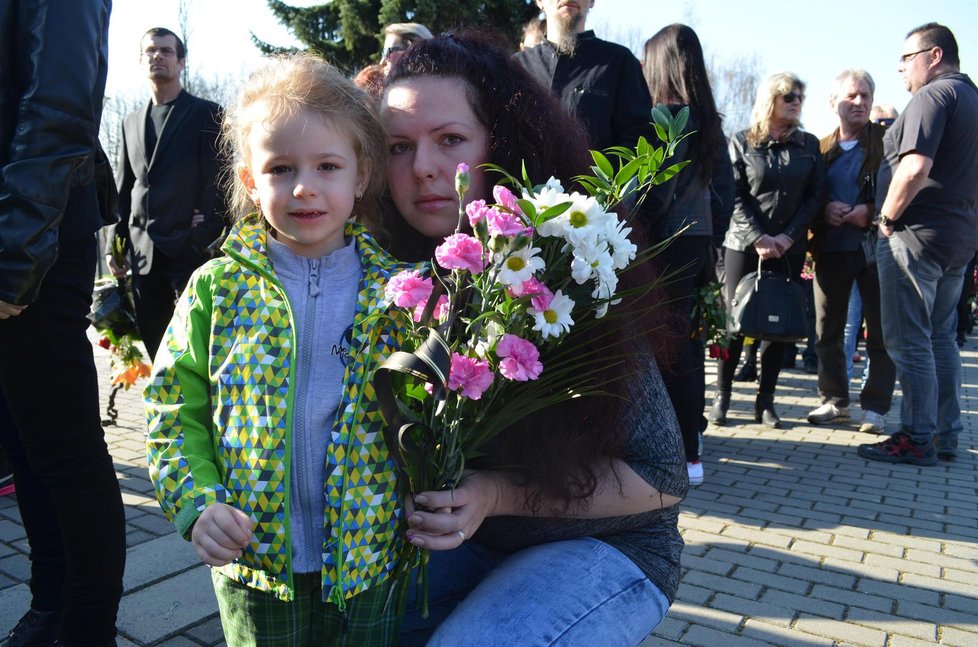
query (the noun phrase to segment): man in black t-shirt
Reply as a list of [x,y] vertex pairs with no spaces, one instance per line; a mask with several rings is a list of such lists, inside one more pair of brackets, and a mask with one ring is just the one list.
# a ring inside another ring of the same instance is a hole
[[964,269],[978,246],[978,111],[978,87],[959,70],[958,46],[949,28],[931,22],[909,33],[898,68],[914,98],[884,136],[884,159],[878,177],[878,222],[880,238],[877,248],[883,331],[887,350],[896,365],[902,388],[901,430],[882,443],[859,446],[859,454],[866,459],[931,466],[940,458],[953,460],[962,426],[959,399],[961,384],[961,360],[955,340],[957,302],[961,291]]

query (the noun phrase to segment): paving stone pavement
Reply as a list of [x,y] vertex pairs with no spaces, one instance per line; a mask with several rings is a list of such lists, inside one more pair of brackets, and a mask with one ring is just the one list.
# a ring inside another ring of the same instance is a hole
[[[814,377],[799,370],[784,370],[776,402],[786,428],[772,431],[752,422],[753,385],[737,383],[728,428],[710,428],[704,438],[705,484],[693,489],[682,505],[680,522],[685,542],[682,585],[667,618],[640,647],[687,645],[707,647],[826,646],[913,647],[938,644],[959,647],[978,646],[978,358],[975,340],[971,338],[962,353],[964,431],[957,460],[930,468],[869,463],[856,455],[855,446],[876,438],[857,431],[858,424],[816,427],[805,422],[805,414],[817,405]],[[129,549],[123,599],[119,615],[120,647],[183,647],[224,644],[207,569],[198,562],[188,543],[177,537],[157,506],[145,468],[142,407],[138,388],[117,395],[118,424],[105,429],[125,501]],[[0,497],[0,637],[19,619],[29,602],[27,544],[13,497]],[[101,375],[108,375],[108,353],[95,347]],[[103,410],[109,392],[108,379],[102,379]],[[894,413],[888,421],[891,431],[897,421]]]

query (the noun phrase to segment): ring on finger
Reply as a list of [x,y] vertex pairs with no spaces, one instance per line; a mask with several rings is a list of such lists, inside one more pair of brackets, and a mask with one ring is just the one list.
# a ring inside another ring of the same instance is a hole
[[464,542],[466,540],[466,536],[463,530],[459,529],[461,530],[457,530],[457,533],[462,541]]

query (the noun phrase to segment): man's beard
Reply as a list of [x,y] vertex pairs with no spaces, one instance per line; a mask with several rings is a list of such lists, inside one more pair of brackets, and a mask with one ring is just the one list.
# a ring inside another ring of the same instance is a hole
[[558,52],[562,54],[571,55],[574,53],[577,42],[577,28],[584,17],[579,14],[567,17],[560,16],[556,22],[557,30],[557,39],[553,44]]

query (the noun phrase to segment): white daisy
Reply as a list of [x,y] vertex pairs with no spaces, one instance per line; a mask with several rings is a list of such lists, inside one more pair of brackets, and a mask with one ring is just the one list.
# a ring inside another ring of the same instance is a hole
[[569,330],[574,323],[571,313],[575,304],[571,299],[558,290],[545,310],[541,310],[531,307],[526,310],[532,315],[535,321],[533,330],[538,331],[543,339],[551,336],[558,337]]
[[501,262],[499,268],[498,280],[501,284],[518,286],[533,276],[535,272],[542,270],[545,266],[544,260],[538,256],[542,249],[535,247],[526,247],[522,249],[497,255]]

